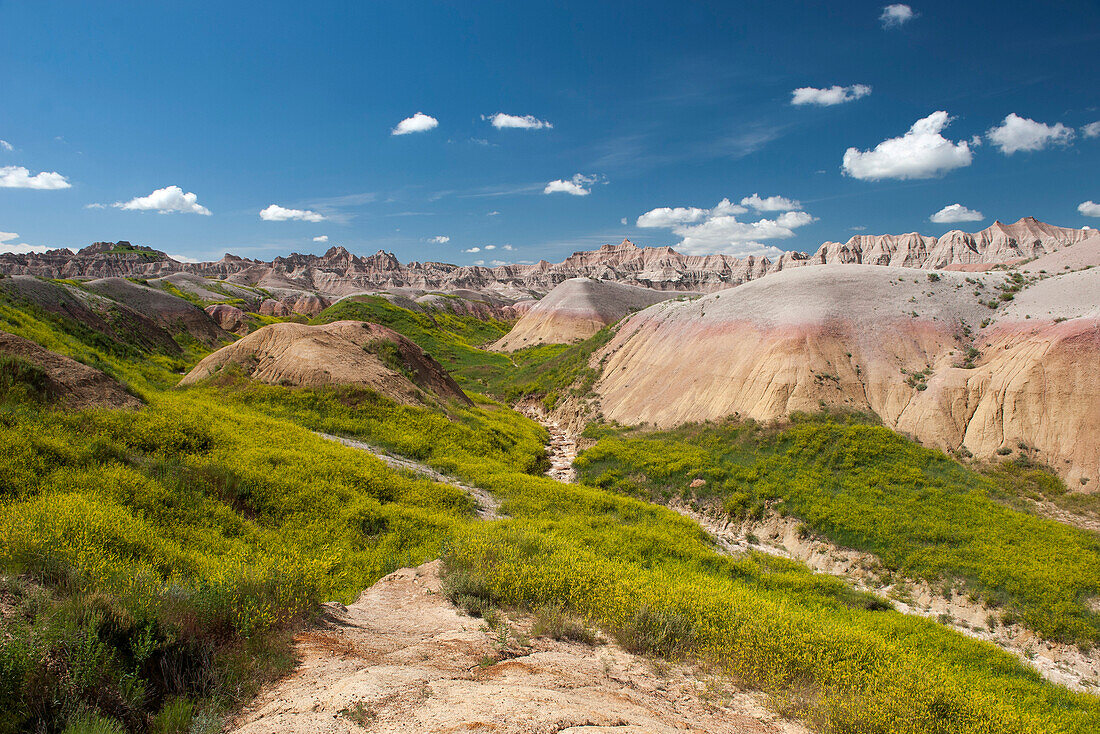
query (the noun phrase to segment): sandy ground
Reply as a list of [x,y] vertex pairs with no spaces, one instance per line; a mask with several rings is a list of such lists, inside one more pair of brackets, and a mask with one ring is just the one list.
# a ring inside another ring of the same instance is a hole
[[505,641],[480,620],[463,615],[441,594],[438,560],[414,569],[402,569],[382,579],[349,608],[333,603],[325,605],[326,621],[322,627],[296,636],[296,649],[301,661],[293,674],[268,689],[238,719],[230,730],[242,734],[348,732],[484,732],[526,734],[558,732],[565,734],[698,732],[752,734],[807,734],[807,729],[767,711],[759,694],[741,691],[717,678],[707,678],[684,666],[656,665],[608,643],[593,645],[516,637],[525,621],[515,620]]

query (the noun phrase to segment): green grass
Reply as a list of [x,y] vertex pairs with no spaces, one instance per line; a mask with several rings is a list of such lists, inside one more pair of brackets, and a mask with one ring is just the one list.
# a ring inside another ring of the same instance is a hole
[[[799,518],[810,528],[839,544],[876,554],[889,569],[931,581],[961,582],[964,591],[1004,609],[1006,620],[1017,620],[1051,640],[1092,645],[1100,641],[1100,616],[1092,611],[1100,592],[1100,538],[1093,534],[1011,509],[1005,505],[1027,485],[1030,492],[1052,491],[1061,481],[1035,467],[1025,474],[1004,468],[985,474],[965,468],[941,452],[925,448],[882,427],[820,417],[798,417],[784,430],[770,430],[753,423],[732,422],[687,426],[667,431],[604,429],[590,432],[601,440],[576,460],[582,481],[629,495],[667,502],[672,496],[708,500],[736,518],[761,513],[765,503],[773,503],[783,513]],[[693,490],[687,487],[694,478],[706,479],[706,485]]]

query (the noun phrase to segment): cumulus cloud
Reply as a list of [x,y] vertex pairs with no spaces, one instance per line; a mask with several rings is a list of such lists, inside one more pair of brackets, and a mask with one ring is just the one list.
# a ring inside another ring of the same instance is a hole
[[489,117],[482,116],[482,119],[488,119],[495,128],[502,129],[506,128],[525,129],[551,129],[553,126],[549,121],[541,120],[531,115],[517,116],[499,112]]
[[831,106],[855,100],[869,95],[873,89],[868,85],[857,84],[849,86],[834,86],[827,88],[804,87],[793,90],[791,105],[805,105],[810,104],[822,106]]
[[[744,207],[733,204],[726,198],[710,209],[666,207],[652,210],[639,217],[637,224],[641,227],[671,229],[673,233],[681,238],[678,248],[689,254],[702,254],[719,252],[739,256],[756,255],[779,256],[783,251],[774,246],[763,244],[763,240],[786,239],[795,236],[794,230],[814,221],[814,217],[804,211],[787,211],[772,219],[763,218],[753,222],[740,222],[736,215],[749,211]],[[744,199],[762,202],[768,201],[755,195]],[[785,199],[788,204],[798,204]]]
[[555,180],[548,183],[544,189],[544,194],[561,193],[565,193],[577,196],[584,196],[590,194],[592,185],[596,183],[599,177],[594,176],[588,176],[578,173],[573,176],[570,180]]
[[878,144],[873,150],[863,151],[853,147],[846,151],[843,158],[843,171],[852,177],[865,180],[896,179],[922,179],[935,177],[957,168],[969,166],[972,160],[972,154],[967,141],[952,142],[940,133],[953,119],[944,111],[937,111],[913,124],[907,133],[901,137],[888,139]]
[[320,235],[312,238],[314,242],[321,243],[327,243],[330,238],[326,235]]
[[743,198],[740,203],[743,207],[750,207],[758,211],[763,211],[767,212],[776,211],[787,211],[801,209],[801,205],[799,201],[786,198],[778,195],[761,198],[756,192],[753,195]]
[[13,145],[9,142],[5,140],[0,139],[0,149],[10,152],[14,150]]
[[268,221],[281,221],[296,220],[316,223],[325,220],[325,216],[315,211],[289,208],[285,208],[276,204],[272,204],[259,212],[261,219]]
[[481,251],[481,248],[477,246],[462,250],[463,253],[476,253]]
[[500,211],[494,210],[487,213],[487,216],[496,216],[500,215]]
[[0,167],[0,187],[11,188],[20,188],[44,190],[54,190],[72,188],[66,177],[56,172],[42,172],[32,175],[27,168],[19,166]]
[[693,207],[662,207],[648,211],[637,218],[636,225],[645,228],[669,228],[682,224],[696,223],[703,220],[710,214],[710,210]]
[[496,245],[485,245],[483,249],[487,251],[495,250],[496,249]]
[[1100,204],[1094,202],[1090,200],[1083,202],[1078,206],[1078,210],[1083,216],[1100,217]]
[[952,223],[981,221],[986,217],[979,211],[973,210],[960,204],[956,203],[947,206],[930,216],[930,221],[937,223]]
[[990,129],[987,133],[988,139],[1006,155],[1019,151],[1035,151],[1043,149],[1053,144],[1067,145],[1075,135],[1074,130],[1060,123],[1049,125],[1021,117],[1015,113],[1010,113],[1001,124]]
[[197,195],[193,193],[184,193],[180,187],[174,185],[153,191],[149,196],[134,198],[127,202],[116,202],[113,206],[124,210],[145,211],[157,211],[161,213],[191,213],[207,216],[211,215],[210,210],[197,203]]
[[1093,138],[1100,137],[1100,121],[1096,121],[1085,125],[1080,128],[1082,136],[1086,138]]
[[501,249],[508,251],[513,251],[514,249],[512,245],[508,244],[504,245],[503,245]]
[[438,235],[428,239],[428,242],[438,244],[447,244],[450,240],[450,236]]
[[882,23],[884,28],[891,28],[901,26],[914,18],[916,14],[911,7],[905,4],[891,4],[884,7],[879,19]]
[[22,254],[39,253],[44,253],[52,249],[46,246],[36,245],[32,245],[25,243],[20,243],[4,244],[19,237],[18,233],[4,232],[0,232],[0,253]]
[[192,264],[201,262],[200,260],[189,256],[177,254],[166,253],[169,257],[177,261],[183,263],[192,263]]
[[436,128],[439,124],[437,119],[418,111],[416,114],[399,122],[397,126],[392,129],[391,134],[395,136],[427,131]]

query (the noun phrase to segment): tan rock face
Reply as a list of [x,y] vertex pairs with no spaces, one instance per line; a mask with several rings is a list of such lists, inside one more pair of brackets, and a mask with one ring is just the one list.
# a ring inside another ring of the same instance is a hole
[[674,292],[657,291],[618,283],[587,278],[573,278],[558,286],[529,310],[524,315],[508,334],[495,343],[492,348],[501,351],[513,351],[520,348],[547,343],[569,343],[582,340],[631,313],[675,296]]
[[[630,318],[598,358],[607,357],[602,378],[596,387],[606,417],[625,423],[651,422],[661,426],[732,415],[768,420],[797,411],[818,411],[822,406],[876,412],[889,426],[947,450],[964,446],[979,457],[991,457],[999,447],[1031,446],[1074,487],[1082,476],[1094,484],[1100,472],[1100,316],[1100,276],[1091,270],[1050,279],[1021,292],[1004,312],[1003,321],[979,332],[979,324],[995,314],[979,303],[964,273],[941,273],[939,281],[929,282],[925,272],[852,265],[797,269],[690,302],[658,304]],[[1006,275],[981,274],[983,299]],[[971,367],[964,367],[966,351],[972,345],[981,352]]]
[[180,385],[190,385],[209,377],[222,367],[235,365],[251,378],[265,383],[295,386],[314,386],[344,384],[368,386],[400,402],[409,403],[424,403],[423,390],[443,400],[458,400],[468,404],[469,400],[454,381],[439,364],[416,345],[396,332],[383,326],[355,321],[340,321],[318,326],[284,323],[269,325],[206,357],[181,380]]

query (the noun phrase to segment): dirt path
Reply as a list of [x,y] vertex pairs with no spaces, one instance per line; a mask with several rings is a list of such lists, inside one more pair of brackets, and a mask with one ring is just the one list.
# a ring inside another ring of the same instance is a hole
[[577,455],[578,449],[575,437],[558,423],[550,418],[543,412],[532,406],[522,407],[521,412],[529,418],[541,424],[550,433],[550,441],[546,447],[551,466],[547,473],[550,478],[566,483],[573,483],[576,479],[576,472],[573,466],[573,462]]
[[325,627],[297,636],[295,645],[301,661],[296,671],[261,694],[230,730],[242,734],[348,732],[494,732],[498,734],[597,734],[601,732],[624,734],[695,732],[754,734],[809,734],[801,725],[780,719],[765,708],[760,694],[740,691],[717,679],[705,680],[683,666],[658,666],[609,644],[591,645],[534,638],[525,646],[513,638],[504,645],[480,620],[462,615],[441,593],[438,560],[415,569],[402,569],[382,579],[348,607],[332,603],[325,605]]
[[486,520],[500,519],[499,504],[493,495],[483,489],[465,484],[454,478],[445,475],[426,465],[407,458],[390,454],[382,449],[363,442],[320,432],[315,432],[321,437],[338,442],[346,446],[371,453],[392,468],[411,472],[425,477],[437,482],[459,488],[472,497],[477,505],[477,513],[480,518]]
[[1077,646],[1048,642],[1020,625],[988,624],[991,614],[996,620],[999,611],[969,599],[965,593],[946,593],[922,580],[901,578],[888,572],[874,555],[838,546],[823,538],[805,533],[799,519],[772,514],[759,521],[751,520],[735,522],[673,502],[672,508],[695,521],[714,538],[724,553],[737,553],[754,550],[800,561],[816,572],[830,574],[841,578],[855,588],[875,594],[890,601],[898,611],[934,619],[968,636],[990,642],[1011,653],[1049,680],[1076,690],[1095,693],[1100,685],[1100,651],[1094,649],[1084,654]]

